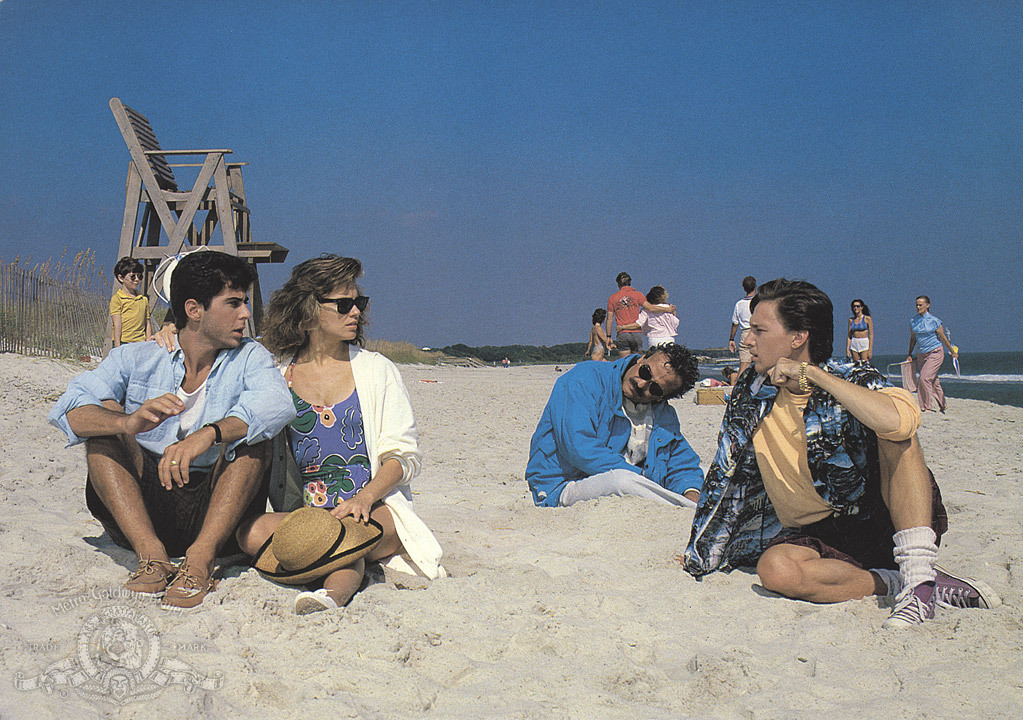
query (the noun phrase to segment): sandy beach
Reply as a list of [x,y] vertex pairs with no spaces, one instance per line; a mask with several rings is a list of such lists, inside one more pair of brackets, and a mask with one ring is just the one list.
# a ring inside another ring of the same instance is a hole
[[[425,459],[423,471],[414,484],[416,508],[443,545],[449,578],[433,581],[382,572],[341,612],[299,617],[292,612],[295,590],[273,585],[242,564],[223,568],[221,586],[195,612],[165,612],[154,599],[128,596],[122,589],[134,555],[113,545],[84,506],[85,455],[45,422],[45,413],[81,365],[3,354],[0,360],[0,670],[0,718],[102,717],[579,718],[1006,718],[1023,716],[1023,462],[1019,450],[1023,409],[952,398],[947,415],[927,414],[919,435],[943,494],[951,522],[940,555],[943,566],[987,580],[1005,603],[991,611],[939,611],[936,619],[908,632],[881,631],[887,611],[874,597],[827,607],[782,599],[760,590],[755,574],[739,571],[695,581],[672,559],[687,542],[693,511],[612,497],[557,510],[534,508],[522,475],[530,436],[557,375],[551,366],[501,368],[401,367],[418,419]],[[704,461],[710,461],[723,406],[695,406],[691,393],[675,402],[685,434]],[[117,660],[137,670],[135,677],[107,682]],[[125,631],[130,642],[103,633],[104,628]]]

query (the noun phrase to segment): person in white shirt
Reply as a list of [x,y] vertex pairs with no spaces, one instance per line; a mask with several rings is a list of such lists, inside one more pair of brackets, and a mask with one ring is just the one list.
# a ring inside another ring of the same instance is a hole
[[[740,364],[738,371],[740,375],[748,368],[752,361],[750,350],[746,344],[746,340],[749,332],[751,312],[749,303],[755,294],[757,286],[755,276],[746,276],[742,281],[742,287],[746,295],[735,304],[731,321],[731,328],[728,346],[730,352],[738,352]],[[739,333],[738,344],[736,340],[737,331]]]

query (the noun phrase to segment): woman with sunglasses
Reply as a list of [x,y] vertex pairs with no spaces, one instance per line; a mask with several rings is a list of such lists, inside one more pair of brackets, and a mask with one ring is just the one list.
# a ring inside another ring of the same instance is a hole
[[870,361],[872,357],[874,328],[868,307],[862,299],[856,298],[851,303],[852,316],[849,320],[846,348],[846,356],[851,358],[855,361]]
[[[254,556],[288,512],[304,505],[325,508],[340,519],[349,516],[360,522],[377,521],[383,528],[383,538],[369,555],[326,576],[321,589],[297,595],[295,611],[301,614],[345,606],[363,582],[366,561],[386,561],[390,567],[435,578],[447,575],[439,563],[442,551],[434,536],[413,510],[409,483],[420,470],[421,456],[416,425],[407,392],[397,368],[385,356],[362,349],[369,300],[355,283],[363,273],[359,260],[325,254],[297,265],[283,287],[272,296],[266,312],[262,341],[274,354],[293,394],[297,417],[276,441],[269,499],[279,512],[265,514],[238,529],[238,542],[244,551]],[[402,558],[407,555],[415,569]]]

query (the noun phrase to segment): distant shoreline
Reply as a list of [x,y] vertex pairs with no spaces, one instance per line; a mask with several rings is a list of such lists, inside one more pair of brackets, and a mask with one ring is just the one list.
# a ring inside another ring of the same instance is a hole
[[[1023,408],[1023,353],[1003,351],[995,353],[962,353],[960,357],[963,376],[956,378],[948,357],[939,376],[945,393],[949,398],[981,400],[1000,405]],[[725,356],[710,363],[700,362],[700,379],[710,377],[718,378],[723,363],[730,359]],[[580,357],[569,360],[528,362],[512,361],[512,366],[560,366],[565,369],[585,359]],[[876,357],[875,367],[882,373],[886,373],[888,364],[904,360],[905,356],[881,355]],[[901,381],[894,369],[890,377],[894,385],[901,385]],[[714,357],[703,350],[695,350],[699,357]]]

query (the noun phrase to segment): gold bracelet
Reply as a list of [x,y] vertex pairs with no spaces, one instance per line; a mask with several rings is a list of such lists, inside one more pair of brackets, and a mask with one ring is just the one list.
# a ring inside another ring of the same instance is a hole
[[806,371],[808,366],[808,362],[800,362],[800,372],[798,378],[798,383],[800,391],[805,393],[811,391],[811,386],[808,381]]

